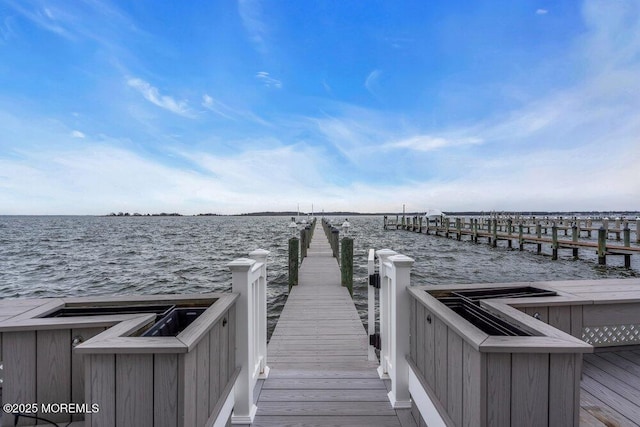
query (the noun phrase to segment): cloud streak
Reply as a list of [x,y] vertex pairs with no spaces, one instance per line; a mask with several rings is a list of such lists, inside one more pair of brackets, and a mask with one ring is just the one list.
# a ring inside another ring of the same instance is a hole
[[468,137],[460,139],[455,139],[443,137],[438,137],[427,135],[419,135],[385,145],[388,148],[403,149],[408,149],[416,151],[427,152],[452,147],[458,147],[468,145],[477,145],[483,142],[481,138]]
[[269,73],[265,71],[260,71],[256,73],[255,77],[265,86],[271,88],[281,89],[282,87],[282,82],[279,80],[272,77],[271,77],[270,73]]
[[378,81],[382,73],[382,71],[376,69],[370,72],[367,76],[365,80],[364,86],[372,95],[377,96],[376,92],[378,88]]
[[238,0],[238,12],[244,27],[250,39],[261,53],[267,54],[266,37],[268,32],[266,23],[264,21],[262,15],[262,5],[260,0]]
[[195,116],[188,106],[188,102],[184,100],[180,101],[175,100],[173,97],[165,95],[161,95],[158,89],[142,79],[136,78],[129,78],[127,81],[127,85],[138,91],[146,100],[159,107],[184,117],[192,118]]

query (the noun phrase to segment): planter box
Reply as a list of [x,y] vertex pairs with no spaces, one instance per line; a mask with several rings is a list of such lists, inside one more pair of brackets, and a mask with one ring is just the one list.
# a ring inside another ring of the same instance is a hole
[[[208,421],[215,420],[228,398],[237,374],[235,348],[235,308],[236,294],[203,294],[199,295],[161,295],[133,297],[46,299],[33,304],[15,302],[27,306],[23,312],[0,321],[2,357],[4,367],[3,402],[20,403],[71,403],[84,406],[80,414],[38,414],[59,423],[85,419],[85,426],[204,426]],[[180,313],[185,311],[198,316],[187,315],[189,321],[164,336],[142,336],[163,320],[186,320]],[[14,415],[4,414],[2,425],[14,425]],[[35,420],[20,418],[21,424],[34,424]]]
[[593,351],[591,346],[496,300],[479,300],[478,305],[487,312],[526,332],[521,336],[493,335],[496,330],[478,328],[429,293],[426,287],[409,288],[410,297],[410,365],[416,376],[446,424],[457,426],[512,426],[579,425],[580,379],[583,353]]

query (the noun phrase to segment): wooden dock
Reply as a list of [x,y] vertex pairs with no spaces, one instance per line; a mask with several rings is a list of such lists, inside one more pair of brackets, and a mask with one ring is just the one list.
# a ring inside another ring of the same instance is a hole
[[[71,402],[99,406],[99,411],[57,414],[58,425],[83,426],[163,426],[186,427],[242,425],[263,426],[512,426],[640,426],[640,279],[583,280],[516,283],[410,286],[411,258],[388,249],[370,252],[369,289],[378,289],[380,328],[380,361],[375,360],[360,318],[347,288],[341,285],[340,268],[328,238],[320,230],[310,234],[297,284],[292,289],[267,349],[266,332],[267,251],[257,250],[228,264],[232,274],[233,292],[212,294],[94,297],[0,301],[0,358],[4,366],[1,388],[3,404]],[[156,304],[203,311],[182,329],[166,336],[147,336],[166,317]],[[515,334],[506,334],[495,328],[497,319],[505,321]],[[483,317],[495,322],[487,328],[472,314],[482,307]],[[15,425],[15,415],[6,413],[0,425]],[[20,415],[19,425],[34,425],[37,420]],[[54,316],[60,309],[75,316]],[[378,258],[378,270],[373,269],[374,253]]]
[[[640,255],[640,220],[635,220],[635,226],[630,227],[628,221],[621,222],[617,219],[615,228],[610,228],[607,220],[603,220],[601,227],[592,227],[591,220],[520,220],[516,222],[511,219],[463,218],[455,218],[443,217],[431,224],[432,220],[423,222],[422,216],[403,217],[401,222],[384,217],[384,230],[403,230],[454,238],[459,241],[466,235],[471,241],[478,243],[480,239],[486,239],[487,243],[493,247],[497,247],[499,241],[505,241],[510,249],[516,244],[521,252],[526,245],[536,245],[538,254],[542,253],[543,243],[551,248],[553,260],[557,260],[559,249],[571,250],[574,259],[579,259],[579,250],[596,251],[599,265],[606,265],[607,256],[624,256],[624,267],[631,268],[631,255]],[[623,236],[623,244],[612,244],[608,241],[610,234],[615,234],[617,242]],[[563,231],[565,237],[570,235],[571,240],[558,238],[559,231]],[[592,231],[596,233],[597,241],[591,241]],[[632,231],[635,235],[635,247],[632,243]],[[582,236],[582,232],[587,232],[587,237]]]
[[291,426],[295,425],[332,426],[415,426],[409,409],[394,410],[389,402],[385,382],[379,378],[376,368],[379,364],[368,360],[368,338],[347,288],[340,286],[340,270],[329,243],[321,228],[313,234],[309,249],[300,269],[299,285],[293,287],[268,346],[270,373],[259,391],[256,417],[252,426]]

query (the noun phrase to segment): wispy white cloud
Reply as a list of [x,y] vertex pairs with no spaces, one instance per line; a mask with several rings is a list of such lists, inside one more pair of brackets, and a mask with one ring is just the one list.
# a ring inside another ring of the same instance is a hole
[[71,136],[75,138],[79,138],[82,139],[86,137],[86,135],[82,132],[77,130],[73,130],[71,133]]
[[272,124],[268,122],[253,112],[240,108],[234,108],[218,100],[207,94],[204,94],[202,98],[202,106],[208,110],[226,119],[237,121],[241,120],[256,123],[265,126],[271,126]]
[[404,148],[416,151],[428,152],[449,147],[457,147],[467,145],[477,145],[483,142],[482,138],[472,137],[466,137],[457,139],[444,137],[425,135],[418,135],[395,142],[389,143],[384,146],[387,148],[395,148],[397,149]]
[[228,119],[232,119],[232,110],[227,106],[223,103],[213,98],[208,94],[204,94],[202,98],[202,106],[207,109],[223,117]]
[[13,17],[7,15],[0,24],[0,43],[5,42],[16,36],[15,31],[13,27]]
[[188,105],[187,101],[184,100],[180,101],[175,100],[173,97],[165,95],[161,95],[158,89],[147,82],[139,78],[128,78],[127,84],[142,94],[145,99],[157,106],[182,116],[190,118],[194,116]]
[[383,38],[383,41],[395,49],[405,49],[415,42],[414,38],[395,36],[387,37]]
[[351,163],[356,164],[363,159],[362,154],[371,150],[371,148],[383,142],[385,138],[389,136],[390,131],[387,127],[384,117],[374,111],[360,108],[351,107],[340,111],[336,114],[319,117],[307,118],[309,122],[314,124],[321,137]]
[[376,96],[376,92],[378,88],[378,81],[383,71],[377,69],[370,72],[367,76],[364,83],[365,88],[373,95]]
[[66,22],[70,19],[71,15],[67,11],[59,9],[51,5],[45,7],[38,6],[31,8],[29,5],[22,2],[10,1],[7,3],[16,11],[43,30],[51,32],[59,36],[72,40],[76,39],[74,33],[67,26]]
[[267,52],[266,40],[267,32],[267,26],[263,19],[262,12],[262,4],[260,0],[238,0],[238,11],[244,27],[250,39],[261,53],[266,54]]
[[593,72],[609,73],[613,69],[628,68],[632,66],[637,67],[639,62],[638,57],[640,50],[640,3],[633,0],[624,0],[612,4],[600,1],[586,1],[582,9],[584,20],[588,30],[580,44],[583,49],[582,55],[589,60],[588,65]]
[[544,15],[548,14],[548,10],[546,9],[538,8],[540,9],[537,9],[535,13],[538,15]]
[[322,83],[322,85],[325,90],[329,95],[334,96],[333,91],[331,87],[326,81],[327,80],[323,80]]
[[[98,2],[94,0],[86,0],[72,8],[50,3],[45,5],[41,2],[33,3],[18,1],[8,0],[9,6],[18,13],[41,29],[72,41],[85,37],[95,40],[105,46],[113,45],[112,36],[124,32],[138,31],[131,19],[111,4],[107,2]],[[96,25],[97,20],[104,20],[100,25]],[[117,33],[112,30],[117,26]]]
[[282,88],[282,82],[279,80],[272,77],[271,77],[270,73],[269,73],[265,71],[258,71],[255,76],[258,80],[262,82],[264,86],[269,87],[273,87],[278,89]]

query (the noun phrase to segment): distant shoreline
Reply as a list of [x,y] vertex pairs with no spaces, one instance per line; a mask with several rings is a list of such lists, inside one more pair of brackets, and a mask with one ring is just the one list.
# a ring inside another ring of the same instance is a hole
[[[446,216],[479,216],[494,213],[505,215],[540,216],[621,216],[627,217],[640,215],[640,211],[630,210],[618,210],[614,211],[503,211],[499,212],[493,211],[442,211]],[[291,217],[302,216],[310,216],[311,212],[279,211],[264,211],[257,212],[234,214],[202,213],[191,215],[185,215],[178,213],[140,214],[110,214],[105,216],[219,216],[223,217],[270,216],[287,216]],[[402,213],[396,212],[363,212],[341,211],[332,211],[330,212],[314,212],[314,216],[388,216],[403,215]],[[409,216],[424,215],[424,211],[404,212],[404,216]]]
[[[5,216],[81,216],[104,217],[191,217],[205,216],[226,217],[264,217],[271,216],[294,217],[305,217],[312,214],[308,212],[281,211],[264,211],[260,212],[256,212],[233,214],[205,213],[192,214],[170,213],[132,213],[124,212],[104,214],[0,214],[0,217]],[[586,217],[592,217],[613,216],[630,218],[631,217],[635,218],[640,216],[640,210],[585,211],[488,211],[442,211],[446,216],[480,216],[492,214],[528,216],[556,216],[571,217],[575,216]],[[330,212],[314,212],[314,216],[402,216],[403,212],[362,212],[340,211],[332,211]],[[425,214],[425,211],[404,212],[404,216],[421,216]]]

